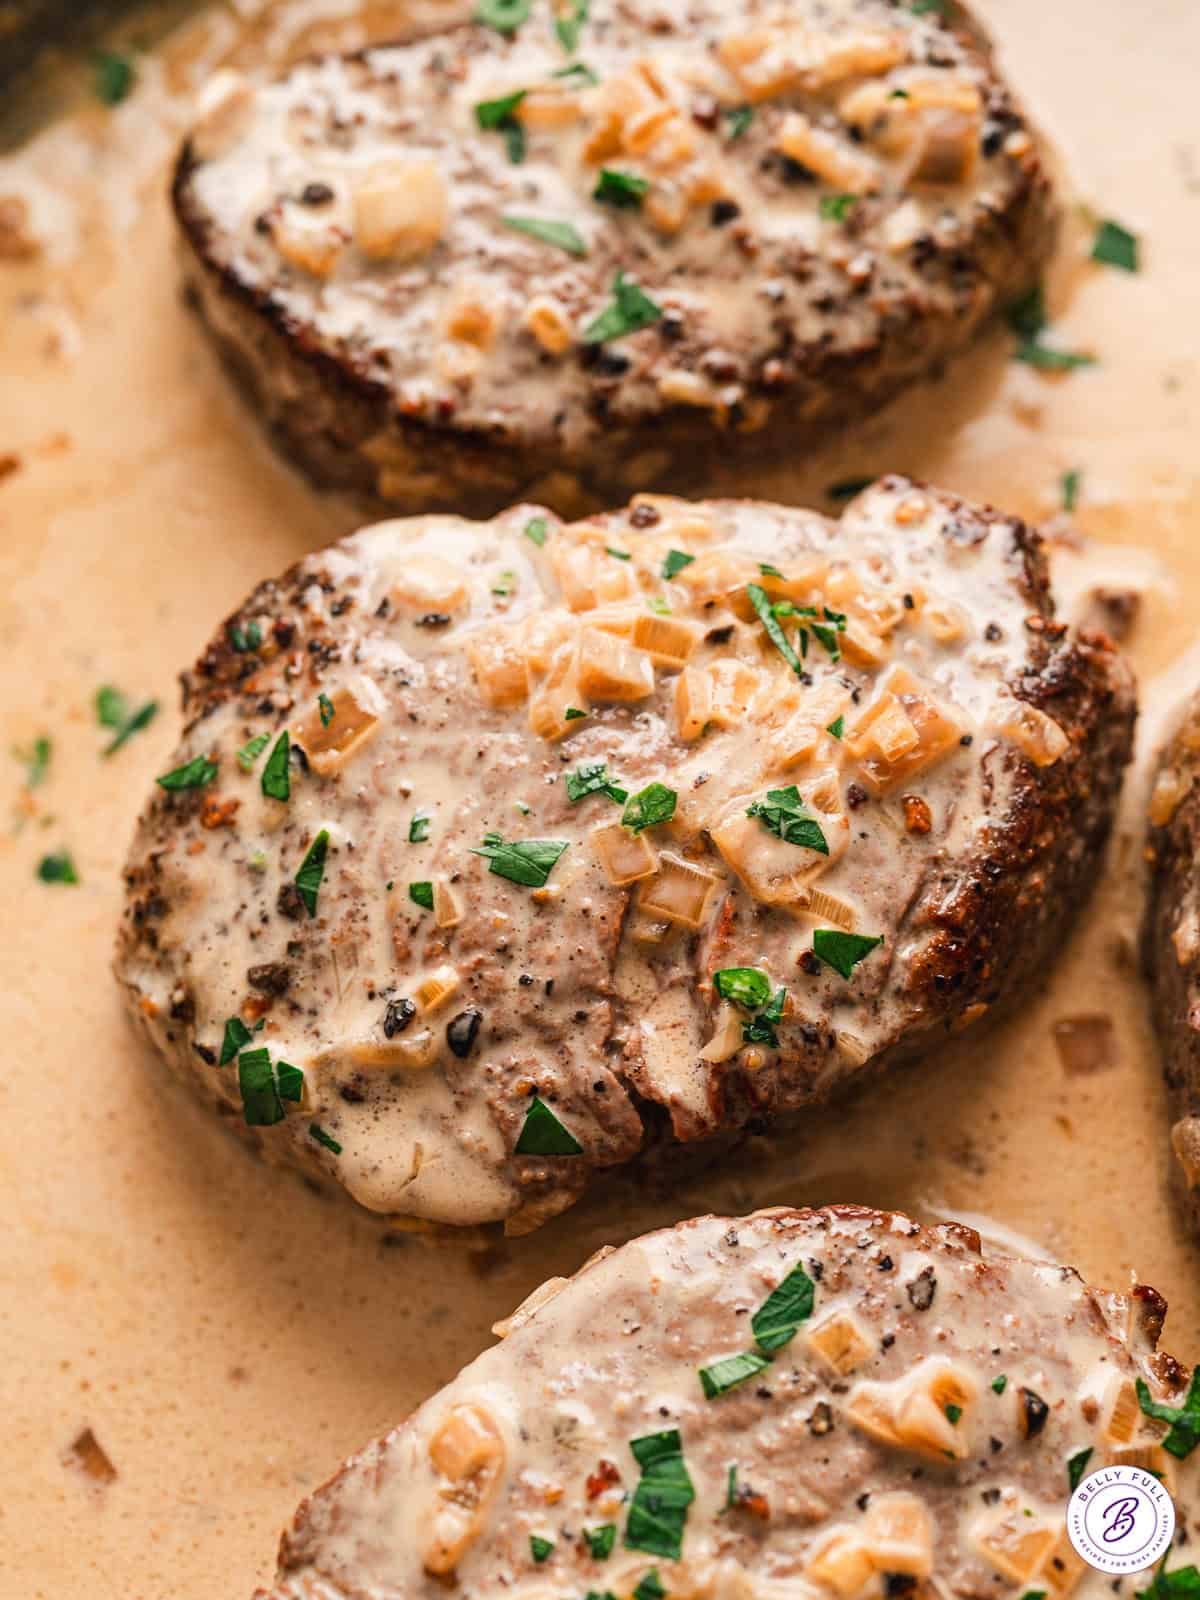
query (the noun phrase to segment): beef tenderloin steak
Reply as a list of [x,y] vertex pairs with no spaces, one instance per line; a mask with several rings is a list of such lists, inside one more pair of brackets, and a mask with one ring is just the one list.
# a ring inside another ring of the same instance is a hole
[[1138,1400],[1180,1406],[1186,1373],[1156,1346],[1166,1306],[1152,1288],[1111,1295],[1088,1287],[1071,1268],[980,1252],[978,1235],[953,1223],[924,1228],[904,1216],[842,1205],[817,1211],[769,1210],[741,1220],[704,1216],[598,1254],[572,1280],[552,1279],[496,1331],[503,1338],[397,1428],[369,1446],[304,1503],[282,1542],[277,1580],[264,1600],[438,1600],[450,1589],[463,1600],[552,1600],[585,1593],[638,1600],[858,1600],[947,1595],[982,1600],[1032,1593],[1100,1600],[1151,1585],[1089,1570],[1071,1548],[1064,1521],[1073,1475],[1117,1464],[1160,1474],[1174,1495],[1185,1540],[1192,1525],[1195,1435],[1145,1415]]
[[307,61],[273,84],[219,75],[180,157],[173,186],[188,285],[205,319],[279,441],[320,481],[358,487],[411,511],[440,507],[488,516],[521,497],[569,506],[580,484],[608,505],[639,488],[697,489],[717,438],[724,453],[775,460],[831,426],[865,416],[962,347],[989,313],[1034,283],[1050,246],[1054,210],[1040,146],[965,11],[871,0],[666,0],[649,8],[598,0],[567,25],[546,0],[533,0],[504,32],[479,21],[414,42]]
[[639,497],[625,510],[571,525],[528,505],[481,525],[442,515],[372,526],[257,588],[184,679],[184,740],[142,816],[130,859],[117,969],[133,1014],[168,1060],[269,1155],[339,1184],[372,1212],[442,1223],[503,1221],[519,1232],[572,1203],[594,1170],[631,1160],[647,1133],[693,1142],[815,1105],[862,1075],[929,1049],[1041,975],[1095,872],[1130,745],[1134,706],[1131,676],[1106,637],[1055,622],[1039,537],[1011,517],[890,477],[851,502],[840,519],[768,504]]

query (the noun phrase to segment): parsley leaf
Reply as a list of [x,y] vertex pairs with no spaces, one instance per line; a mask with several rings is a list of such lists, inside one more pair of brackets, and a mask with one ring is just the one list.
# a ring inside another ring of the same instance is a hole
[[1118,268],[1130,273],[1138,273],[1140,265],[1138,236],[1112,220],[1102,220],[1098,226],[1090,254],[1093,261]]
[[718,970],[714,974],[713,983],[718,994],[723,998],[753,1010],[764,1006],[771,998],[771,983],[768,975],[759,969],[744,967]]
[[343,1146],[322,1128],[318,1123],[312,1122],[308,1128],[309,1135],[318,1143],[335,1155],[341,1155]]
[[733,142],[742,137],[748,130],[754,119],[755,113],[750,104],[727,109],[724,114],[726,135],[729,142]]
[[24,786],[27,790],[36,788],[44,782],[48,774],[52,753],[51,740],[46,736],[38,736],[28,750],[23,750],[13,747],[12,755],[26,767]]
[[318,707],[321,724],[323,728],[328,728],[336,715],[334,705],[327,695],[322,692],[318,694]]
[[283,1120],[285,1115],[268,1048],[259,1048],[241,1053],[238,1058],[238,1076],[245,1123],[252,1126],[270,1126]]
[[1007,307],[1007,321],[1019,341],[1014,352],[1014,359],[1045,370],[1071,370],[1077,367],[1094,364],[1095,358],[1090,355],[1068,351],[1044,342],[1043,336],[1048,328],[1048,318],[1042,285],[1036,285]]
[[601,760],[581,763],[575,771],[564,775],[568,798],[573,804],[592,794],[601,793],[616,803],[623,804],[628,797],[627,791],[614,783],[609,776],[606,762]]
[[500,132],[505,135],[509,159],[512,164],[520,164],[524,158],[526,146],[525,130],[514,115],[526,97],[528,90],[522,89],[496,99],[477,103],[475,107],[476,120],[480,128],[486,131]]
[[558,38],[563,47],[568,53],[572,53],[577,49],[583,26],[588,19],[591,0],[574,0],[570,12],[555,19],[555,30]]
[[199,755],[183,765],[155,779],[159,786],[168,791],[176,791],[203,787],[212,782],[218,771],[217,765],[206,756]]
[[1135,1600],[1200,1600],[1200,1572],[1194,1564],[1167,1572],[1165,1568],[1166,1560],[1165,1556],[1147,1590],[1135,1592]]
[[616,1525],[610,1523],[591,1529],[583,1529],[583,1537],[594,1560],[606,1560],[611,1554],[615,1544],[617,1530]]
[[95,94],[105,105],[114,106],[126,99],[136,83],[137,73],[131,58],[123,54],[106,51],[97,51],[93,58]]
[[310,916],[315,916],[319,891],[323,879],[330,836],[327,829],[322,829],[316,835],[297,872],[294,881]]
[[531,7],[531,0],[480,0],[475,14],[476,20],[503,33],[510,34],[529,18]]
[[789,1343],[812,1313],[815,1295],[815,1283],[801,1265],[797,1264],[771,1293],[754,1314],[751,1321],[752,1330],[759,1347],[770,1356]]
[[669,821],[674,816],[677,800],[677,792],[660,782],[653,782],[630,797],[625,804],[621,819],[621,824],[636,835],[649,827]]
[[558,1119],[554,1112],[536,1095],[528,1108],[524,1122],[513,1152],[522,1155],[543,1155],[574,1156],[582,1154],[582,1146]]
[[1063,474],[1060,481],[1063,511],[1067,513],[1073,512],[1077,507],[1081,482],[1081,472],[1077,469],[1072,469]]
[[819,959],[839,973],[843,978],[850,979],[855,967],[883,942],[883,936],[865,936],[834,929],[816,929],[813,936],[813,952]]
[[1187,1457],[1200,1441],[1200,1366],[1193,1370],[1189,1387],[1182,1406],[1176,1407],[1154,1401],[1147,1385],[1141,1378],[1136,1380],[1137,1395],[1142,1412],[1148,1416],[1171,1424],[1170,1430],[1162,1442],[1164,1450],[1180,1459]]
[[672,579],[682,570],[694,561],[695,557],[690,554],[677,550],[671,549],[664,560],[660,575],[665,579]]
[[1007,1386],[1007,1375],[1001,1374],[992,1380],[990,1387],[998,1395],[1003,1395]]
[[765,828],[785,842],[828,855],[829,847],[819,823],[806,807],[795,784],[785,788],[768,791],[763,799],[754,801],[746,812],[748,816],[757,817]]
[[827,726],[827,731],[830,735],[839,740],[843,738],[845,729],[845,722],[844,715],[840,714],[834,721]]
[[269,756],[261,777],[261,790],[264,796],[286,802],[290,796],[290,745],[288,732],[285,728],[280,734]]
[[637,283],[629,279],[622,271],[617,271],[612,288],[612,303],[584,328],[582,336],[584,343],[590,345],[602,343],[645,328],[662,317],[663,309],[646,294]]
[[408,836],[408,843],[426,842],[429,836],[429,831],[431,820],[429,813],[422,810],[417,810],[410,821]]
[[650,185],[647,179],[607,167],[601,167],[592,196],[595,200],[623,209],[635,209],[640,207]]
[[474,848],[470,852],[488,859],[490,872],[526,887],[543,887],[558,860],[568,847],[568,841],[546,839],[506,842],[499,833],[492,832],[485,835],[482,846]]
[[433,910],[433,885],[431,881],[418,881],[409,884],[409,898],[417,905],[427,910]]
[[773,611],[771,603],[761,586],[753,583],[747,585],[747,594],[769,638],[783,658],[797,675],[802,675],[804,671],[803,664],[781,627]]
[[269,742],[270,734],[262,733],[251,738],[237,753],[236,758],[239,765],[244,772],[248,773],[252,770],[257,758]]
[[748,1043],[764,1044],[774,1049],[779,1048],[776,1026],[782,1018],[787,997],[787,988],[779,987],[770,1002],[751,1019],[742,1025],[743,1040]]
[[819,202],[819,214],[822,219],[840,222],[846,218],[855,204],[857,196],[847,193],[821,195]]
[[36,870],[38,879],[43,883],[50,884],[77,885],[80,880],[70,852],[65,849],[42,857]]
[[252,1032],[238,1015],[226,1019],[222,1044],[217,1063],[222,1066],[229,1064],[240,1051],[252,1042]]
[[1093,1454],[1093,1449],[1089,1447],[1080,1450],[1071,1456],[1067,1463],[1067,1470],[1070,1490],[1073,1493],[1085,1476],[1089,1462]]
[[588,252],[586,243],[574,226],[568,222],[505,213],[501,219],[506,227],[563,250],[575,257],[585,257]]
[[534,517],[525,525],[524,535],[540,548],[545,545],[548,528],[547,519],[543,517]]
[[768,1358],[752,1350],[723,1358],[697,1371],[705,1397],[710,1400],[718,1397],[769,1367],[770,1363]]
[[641,1578],[633,1591],[633,1600],[666,1600],[667,1592],[661,1581],[657,1568],[652,1568]]
[[553,1541],[537,1535],[530,1535],[530,1550],[534,1562],[540,1564],[548,1558],[555,1548]]
[[680,1558],[688,1508],[696,1495],[684,1461],[680,1434],[677,1428],[631,1440],[630,1447],[642,1470],[630,1504],[624,1538],[625,1547],[676,1560]]
[[121,691],[110,685],[103,685],[96,691],[95,706],[97,720],[101,726],[115,730],[115,736],[101,753],[106,759],[122,747],[131,736],[145,728],[159,711],[159,701],[148,701],[136,710],[131,710],[128,700]]

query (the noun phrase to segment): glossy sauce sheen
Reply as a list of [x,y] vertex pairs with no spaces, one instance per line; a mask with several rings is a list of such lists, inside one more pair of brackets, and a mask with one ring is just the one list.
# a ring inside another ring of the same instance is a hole
[[[21,460],[0,486],[4,698],[11,744],[52,734],[55,761],[31,821],[4,840],[7,929],[0,974],[9,997],[1,1179],[8,1213],[0,1329],[7,1371],[2,1547],[4,1584],[31,1600],[77,1594],[227,1599],[270,1577],[276,1536],[302,1495],[480,1352],[493,1322],[552,1272],[573,1272],[595,1247],[699,1211],[843,1199],[986,1221],[1116,1289],[1135,1271],[1171,1302],[1165,1346],[1194,1360],[1197,1257],[1170,1189],[1165,1108],[1134,969],[1142,799],[1136,776],[1104,881],[1046,988],[982,1047],[971,1040],[776,1149],[758,1142],[737,1166],[663,1192],[620,1182],[528,1241],[477,1253],[382,1247],[377,1226],[244,1158],[129,1033],[108,968],[133,814],[178,740],[172,676],[256,582],[361,523],[359,511],[315,498],[266,453],[179,301],[163,182],[187,108],[176,98],[229,53],[246,64],[358,38],[308,5],[279,7],[244,35],[219,11],[143,69],[143,89],[113,114],[92,105],[0,170],[0,192],[22,187],[51,242],[48,261],[0,265],[6,380],[0,391],[1,447]],[[1200,491],[1193,462],[1200,378],[1188,334],[1200,318],[1194,270],[1200,161],[1184,121],[1200,25],[1179,7],[983,5],[1004,64],[1063,152],[1077,193],[1142,233],[1146,267],[1139,278],[1083,265],[1069,247],[1052,302],[1065,341],[1096,350],[1101,365],[1056,384],[1007,361],[1011,341],[1000,333],[936,387],[839,447],[740,482],[714,462],[712,489],[814,505],[830,482],[898,467],[1045,524],[1057,510],[1059,474],[1083,468],[1078,526],[1099,544],[1059,564],[1063,595],[1132,575],[1145,597],[1129,650],[1142,678],[1143,742],[1152,743],[1200,674],[1190,647],[1200,595]],[[165,703],[152,728],[104,763],[90,698],[104,681]],[[1109,1016],[1114,1067],[1094,1076],[1066,1077],[1051,1031],[1063,1018]],[[33,877],[39,856],[63,843],[73,849],[82,884],[49,889]],[[80,1471],[70,1446],[89,1426],[117,1472],[106,1484]],[[4,774],[9,807],[24,809],[15,762]]]

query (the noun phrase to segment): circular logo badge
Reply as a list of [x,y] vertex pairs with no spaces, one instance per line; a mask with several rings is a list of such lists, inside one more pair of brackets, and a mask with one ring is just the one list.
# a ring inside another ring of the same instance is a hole
[[1067,1528],[1071,1544],[1081,1559],[1096,1570],[1114,1575],[1138,1572],[1155,1564],[1170,1547],[1175,1527],[1175,1509],[1169,1494],[1156,1476],[1137,1467],[1115,1466],[1099,1469],[1083,1479],[1073,1493],[1068,1505]]

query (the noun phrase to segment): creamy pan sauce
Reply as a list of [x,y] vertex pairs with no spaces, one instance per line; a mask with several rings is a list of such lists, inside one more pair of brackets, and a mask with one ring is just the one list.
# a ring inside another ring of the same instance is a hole
[[[383,1247],[377,1227],[246,1159],[129,1034],[107,969],[133,812],[178,737],[172,676],[256,581],[358,524],[354,509],[317,500],[266,453],[178,299],[162,182],[183,109],[169,99],[230,53],[249,62],[355,38],[332,4],[217,9],[161,57],[144,62],[142,89],[113,114],[91,104],[0,170],[0,193],[25,192],[47,253],[0,266],[5,381],[0,387],[0,454],[18,459],[0,486],[0,629],[9,742],[55,741],[48,781],[26,798],[15,760],[4,773],[6,807],[25,824],[3,839],[7,922],[0,972],[8,1000],[0,1178],[8,1213],[0,1329],[7,1380],[0,1558],[4,1586],[23,1597],[104,1596],[230,1600],[271,1574],[275,1537],[303,1493],[477,1354],[493,1321],[550,1273],[575,1271],[593,1247],[699,1211],[835,1199],[986,1216],[1115,1289],[1135,1270],[1171,1302],[1165,1346],[1194,1360],[1197,1258],[1170,1192],[1164,1107],[1134,967],[1140,815],[1136,780],[1105,880],[1046,989],[986,1044],[969,1040],[778,1149],[758,1142],[739,1163],[663,1194],[621,1182],[529,1240],[476,1253]],[[1077,526],[1101,543],[1105,584],[1126,571],[1146,590],[1130,649],[1143,681],[1143,742],[1156,737],[1200,672],[1190,647],[1200,589],[1200,490],[1195,467],[1200,159],[1186,126],[1200,21],[1178,6],[984,4],[1008,69],[1061,148],[1079,194],[1143,234],[1147,267],[1139,278],[1074,264],[1061,270],[1054,302],[1063,338],[1100,356],[1098,367],[1058,383],[1011,364],[1000,334],[912,408],[811,459],[738,483],[715,462],[711,489],[816,504],[830,482],[899,467],[1044,523],[1058,508],[1060,473],[1083,469]],[[90,701],[102,682],[165,704],[157,719],[107,762]],[[1091,1075],[1064,1071],[1062,1021],[1104,1018]],[[82,883],[52,888],[34,879],[40,857],[69,846]]]

